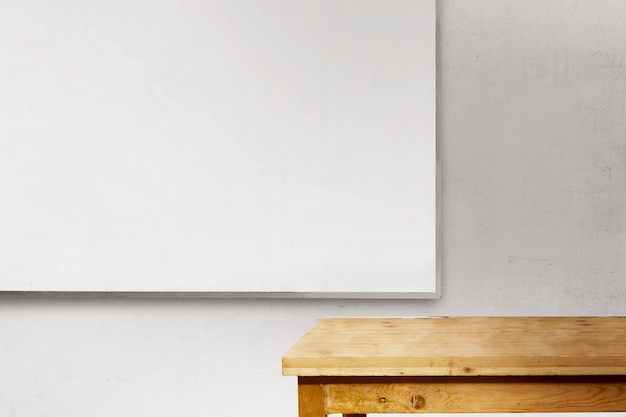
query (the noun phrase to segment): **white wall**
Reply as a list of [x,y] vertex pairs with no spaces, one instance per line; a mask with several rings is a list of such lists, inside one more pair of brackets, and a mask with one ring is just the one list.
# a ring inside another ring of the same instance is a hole
[[441,0],[440,5],[440,84],[439,129],[442,160],[443,292],[442,300],[397,301],[289,300],[54,299],[0,298],[0,416],[100,417],[181,416],[296,416],[296,378],[280,376],[280,359],[283,352],[322,316],[530,315],[626,315],[625,196],[626,186],[626,103],[626,48],[622,47],[626,34],[626,1],[527,0]]

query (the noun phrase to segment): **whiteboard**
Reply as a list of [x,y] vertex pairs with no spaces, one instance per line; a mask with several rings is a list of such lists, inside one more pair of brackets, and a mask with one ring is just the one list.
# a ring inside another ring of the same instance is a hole
[[69,0],[63,1],[3,0],[0,6],[0,290],[6,292],[82,292],[236,294],[312,296],[438,296],[436,241],[435,39],[435,0],[162,0]]

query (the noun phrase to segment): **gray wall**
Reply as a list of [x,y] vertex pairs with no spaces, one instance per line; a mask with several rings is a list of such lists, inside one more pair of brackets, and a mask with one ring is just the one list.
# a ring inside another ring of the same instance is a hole
[[0,299],[0,414],[4,416],[104,417],[175,416],[296,416],[296,379],[280,376],[281,354],[322,316],[517,315],[626,315],[626,259],[624,255],[626,212],[626,118],[624,101],[626,86],[626,1],[521,0],[442,0],[440,6],[439,134],[442,166],[443,296],[441,300],[397,301],[288,300]]

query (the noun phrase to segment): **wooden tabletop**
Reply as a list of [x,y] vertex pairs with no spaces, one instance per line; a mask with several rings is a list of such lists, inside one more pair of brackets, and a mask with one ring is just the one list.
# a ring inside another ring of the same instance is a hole
[[451,317],[447,318],[357,318],[323,319],[294,345],[283,357],[283,374],[297,376],[513,376],[626,375],[626,317]]

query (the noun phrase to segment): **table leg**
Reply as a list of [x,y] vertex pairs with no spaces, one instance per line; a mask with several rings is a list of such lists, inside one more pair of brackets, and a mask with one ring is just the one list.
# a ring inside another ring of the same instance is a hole
[[325,392],[322,385],[317,381],[310,378],[299,377],[298,392],[299,417],[327,417]]
[[366,417],[366,414],[343,414],[343,417]]

